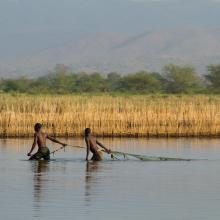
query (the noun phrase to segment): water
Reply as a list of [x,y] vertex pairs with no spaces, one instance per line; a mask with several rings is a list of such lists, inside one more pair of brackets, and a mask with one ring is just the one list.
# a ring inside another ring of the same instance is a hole
[[[121,161],[111,161],[107,156],[105,162],[91,163],[85,163],[85,152],[81,150],[68,148],[67,152],[59,151],[51,162],[34,162],[26,161],[26,154],[31,144],[31,140],[7,139],[9,140],[0,140],[0,207],[1,219],[5,220],[36,219],[42,220],[67,219],[89,219],[93,220],[102,219],[121,219],[180,220],[200,220],[204,219],[219,220],[220,216],[220,140],[216,139],[112,139],[101,140],[108,146],[113,146],[113,149],[123,151],[140,154],[201,159],[209,159],[187,162],[142,162],[137,160]],[[74,142],[68,141],[77,145],[84,145],[82,139],[75,139]],[[54,148],[59,147],[55,144]],[[49,147],[53,149],[50,143]]]

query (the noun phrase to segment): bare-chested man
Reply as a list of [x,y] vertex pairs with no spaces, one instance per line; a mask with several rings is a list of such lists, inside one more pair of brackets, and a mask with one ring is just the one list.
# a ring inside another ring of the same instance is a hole
[[99,142],[96,138],[92,136],[90,128],[86,128],[85,131],[85,140],[87,147],[86,159],[88,162],[89,158],[89,156],[90,150],[93,154],[91,160],[95,161],[99,161],[103,160],[103,154],[101,149],[99,149],[97,145],[98,145],[102,148],[103,148],[106,153],[110,154],[111,152],[111,150],[106,148],[103,144]]
[[[46,139],[48,139],[56,143],[60,144],[64,146],[66,146],[67,145],[59,141],[45,133],[41,131],[42,126],[40,123],[36,123],[34,127],[35,132],[34,135],[34,141],[32,147],[30,151],[27,155],[31,157],[30,158],[29,160],[41,160],[42,158],[45,160],[50,160],[50,150],[47,148],[46,143]],[[37,144],[38,146],[38,152],[33,155],[31,155]]]

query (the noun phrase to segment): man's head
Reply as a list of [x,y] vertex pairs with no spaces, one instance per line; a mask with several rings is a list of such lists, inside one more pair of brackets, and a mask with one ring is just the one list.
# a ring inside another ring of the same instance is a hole
[[42,126],[42,124],[38,123],[36,123],[34,127],[35,132],[39,132],[41,130]]
[[91,133],[91,129],[90,128],[86,128],[85,131],[85,136],[87,136]]

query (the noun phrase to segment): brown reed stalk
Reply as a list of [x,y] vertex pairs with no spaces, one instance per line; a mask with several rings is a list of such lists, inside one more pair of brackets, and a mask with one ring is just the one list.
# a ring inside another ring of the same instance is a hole
[[121,96],[115,97],[108,95],[99,96],[79,95],[54,96],[50,95],[41,95],[37,96],[25,95],[20,95],[14,96],[6,94],[0,94],[0,137],[27,137],[33,135],[33,125],[37,122],[43,123],[46,131],[55,136],[81,136],[85,127],[91,127],[97,136],[126,137],[149,137],[153,136],[160,137],[181,137],[220,136],[220,96],[204,96],[200,95],[194,96],[164,96],[160,95],[156,96]]

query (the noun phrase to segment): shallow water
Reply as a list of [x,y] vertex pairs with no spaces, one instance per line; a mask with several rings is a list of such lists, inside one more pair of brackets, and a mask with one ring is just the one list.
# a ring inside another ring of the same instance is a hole
[[[201,159],[209,159],[187,162],[144,162],[136,160],[120,161],[111,161],[107,156],[105,161],[96,163],[92,162],[86,163],[84,150],[69,148],[65,152],[61,151],[56,154],[51,162],[30,162],[25,155],[31,144],[31,140],[7,139],[9,140],[0,140],[0,207],[1,219],[5,220],[36,219],[43,220],[66,219],[88,219],[94,220],[101,219],[120,219],[181,220],[205,220],[220,220],[220,140],[216,139],[106,139],[100,140],[108,146],[112,146],[112,149],[126,152],[149,155]],[[76,145],[84,145],[82,139],[66,140]],[[50,149],[54,149],[59,146],[49,144]]]

